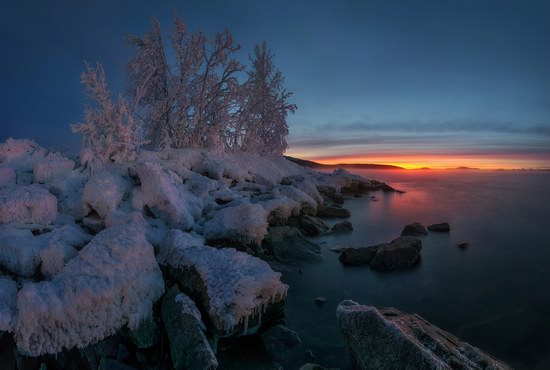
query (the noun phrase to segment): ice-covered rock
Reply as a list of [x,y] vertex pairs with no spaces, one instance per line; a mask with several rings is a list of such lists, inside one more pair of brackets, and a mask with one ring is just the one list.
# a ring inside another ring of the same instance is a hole
[[350,351],[354,370],[373,369],[480,369],[510,369],[510,367],[449,333],[428,322],[418,315],[405,313],[393,308],[376,308],[348,300],[341,302],[337,309],[337,314],[341,329]]
[[286,226],[271,227],[268,233],[262,243],[262,247],[266,252],[266,257],[277,262],[292,265],[301,265],[305,263],[310,263],[322,260],[321,246],[306,239],[297,228]]
[[12,225],[0,225],[0,265],[11,272],[24,277],[29,277],[33,276],[40,261],[39,254],[45,244],[42,238],[35,237],[29,229],[19,229]]
[[166,329],[170,345],[172,361],[175,370],[212,370],[217,368],[218,364],[217,360],[203,331],[204,325],[201,320],[201,314],[193,301],[186,295],[180,292],[176,284],[174,285],[163,298],[161,315]]
[[135,207],[140,201],[147,206],[156,217],[166,219],[174,227],[189,230],[193,228],[195,218],[199,218],[202,208],[202,202],[183,185],[182,179],[177,176],[174,172],[164,169],[157,163],[145,162],[137,165],[136,171],[141,181],[141,191],[138,198],[133,201]]
[[0,167],[0,187],[3,187],[11,184],[15,184],[16,182],[16,173],[12,168],[8,167]]
[[235,207],[227,207],[215,213],[214,217],[205,224],[204,235],[207,240],[220,241],[220,240],[247,244],[254,244],[259,245],[264,237],[267,233],[268,219],[268,213],[260,204],[243,204]]
[[41,185],[33,184],[34,185],[22,186],[10,185],[0,189],[0,224],[5,223],[21,223],[50,224],[54,222],[57,216],[57,200],[55,196],[48,192],[48,190]]
[[43,159],[35,163],[33,169],[34,178],[34,182],[39,183],[48,183],[54,180],[55,178],[63,176],[70,172],[74,168],[75,162],[65,157],[58,153],[50,153]]
[[84,188],[82,198],[82,202],[95,210],[100,217],[104,219],[110,211],[116,209],[120,204],[128,186],[126,182],[121,175],[114,171],[110,170],[104,170],[90,177]]
[[318,204],[316,200],[301,190],[293,186],[289,185],[282,185],[278,187],[278,189],[281,195],[285,196],[297,202],[301,205],[302,209],[301,209],[304,214],[313,214],[313,215],[317,212],[317,208]]
[[164,293],[164,282],[154,255],[153,247],[146,241],[144,229],[131,223],[107,229],[95,236],[93,240],[84,247],[78,256],[69,261],[63,269],[49,281],[25,284],[18,295],[18,316],[14,338],[20,352],[32,356],[57,352],[75,347],[82,348],[89,344],[111,335],[124,326],[135,330],[140,323],[151,315],[152,305]]
[[265,319],[278,315],[288,287],[280,281],[280,273],[274,272],[267,263],[250,255],[231,248],[218,249],[206,246],[201,238],[178,230],[170,230],[161,246],[158,258],[160,264],[166,267],[168,271],[183,291],[193,297],[201,309],[208,314],[210,321],[219,335],[248,334],[254,333]]
[[0,163],[13,168],[17,170],[17,172],[31,172],[36,162],[43,160],[46,155],[46,150],[31,140],[23,139],[16,139],[8,138],[4,143],[0,143]]
[[300,211],[301,207],[299,203],[287,197],[283,196],[280,196],[275,198],[260,202],[258,204],[262,205],[269,214],[268,219],[269,224],[273,226],[278,226],[286,224],[289,218],[289,217],[298,215]]
[[0,332],[13,332],[14,327],[16,322],[16,314],[17,292],[17,286],[16,282],[6,277],[0,276]]

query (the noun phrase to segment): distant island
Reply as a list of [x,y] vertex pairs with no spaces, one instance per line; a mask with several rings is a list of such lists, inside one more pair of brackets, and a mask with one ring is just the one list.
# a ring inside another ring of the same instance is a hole
[[323,164],[316,162],[302,159],[289,156],[285,156],[286,159],[304,167],[315,168],[340,168],[342,167],[360,169],[373,169],[396,170],[404,170],[405,168],[393,165],[375,164],[347,164],[343,163],[339,164]]

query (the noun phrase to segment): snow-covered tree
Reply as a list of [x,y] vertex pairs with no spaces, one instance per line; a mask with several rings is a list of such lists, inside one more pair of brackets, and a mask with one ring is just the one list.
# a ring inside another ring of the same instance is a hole
[[73,132],[79,132],[84,136],[81,151],[81,161],[93,170],[97,170],[110,162],[115,162],[119,163],[133,160],[143,142],[140,125],[134,120],[133,113],[126,101],[121,95],[116,103],[112,101],[110,91],[106,82],[103,66],[98,62],[95,69],[86,63],[86,71],[81,74],[81,82],[85,85],[89,98],[95,101],[95,106],[85,107],[84,122],[76,125],[71,125]]

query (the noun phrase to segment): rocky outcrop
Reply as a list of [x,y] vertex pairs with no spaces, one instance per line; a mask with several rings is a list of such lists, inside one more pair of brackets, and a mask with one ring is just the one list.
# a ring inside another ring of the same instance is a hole
[[333,234],[350,232],[353,230],[353,226],[351,222],[346,220],[333,225],[333,226],[330,231]]
[[178,287],[174,285],[163,298],[161,314],[165,326],[169,341],[173,366],[177,370],[207,370],[216,369],[218,365],[217,360],[212,350],[204,333],[204,325],[201,320],[201,315],[194,303],[189,297],[179,291]]
[[428,226],[428,230],[438,232],[450,232],[450,226],[449,224],[445,222],[446,223],[433,224]]
[[271,227],[268,233],[262,243],[262,246],[268,259],[281,263],[291,265],[299,265],[318,261],[322,259],[321,249],[319,245],[306,239],[297,228],[287,226]]
[[320,235],[329,230],[329,228],[323,221],[316,217],[308,215],[303,215],[299,220],[299,224],[300,228],[305,235],[312,236]]
[[349,348],[354,369],[362,370],[403,369],[511,369],[507,365],[445,331],[428,322],[418,315],[405,313],[392,308],[385,308],[379,309],[348,300],[341,302],[337,309],[337,315],[342,332]]
[[281,324],[273,326],[264,332],[261,336],[265,349],[273,358],[278,359],[285,356],[285,352],[299,345],[301,342],[299,335],[294,331]]
[[401,236],[416,236],[427,235],[427,231],[425,227],[420,223],[418,222],[414,222],[414,223],[406,225],[403,230],[401,234]]
[[371,269],[382,271],[387,271],[410,268],[418,262],[420,258],[420,253],[422,246],[421,241],[413,237],[399,237],[391,242],[378,245],[360,248],[345,248],[338,259],[345,265],[357,266],[362,265],[369,265]]
[[317,216],[323,218],[346,218],[351,216],[351,212],[348,210],[344,208],[335,206],[327,205],[322,205],[324,206],[319,206],[317,212]]

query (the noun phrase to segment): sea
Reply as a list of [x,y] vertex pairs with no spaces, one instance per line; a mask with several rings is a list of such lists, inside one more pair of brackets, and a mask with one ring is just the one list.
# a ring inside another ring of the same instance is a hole
[[[283,272],[283,279],[290,287],[285,307],[287,326],[298,332],[302,341],[301,352],[282,361],[286,368],[297,368],[305,362],[312,362],[328,367],[351,368],[349,357],[335,314],[337,305],[347,299],[378,307],[393,307],[409,313],[416,313],[432,323],[509,364],[517,369],[550,369],[550,171],[420,170],[364,170],[352,169],[352,173],[385,182],[404,193],[373,192],[358,198],[349,198],[343,205],[352,212],[350,219],[354,228],[350,234],[323,236],[313,238],[323,249],[324,260],[316,264],[292,268]],[[426,225],[448,221],[451,233],[430,233],[422,238],[421,262],[410,270],[380,273],[365,267],[345,267],[338,261],[338,254],[329,249],[336,247],[362,247],[388,242],[399,236],[404,226],[414,221]],[[327,301],[321,305],[315,303],[315,297],[323,297]],[[470,244],[465,250],[456,246],[463,242]],[[340,221],[335,219],[326,221],[330,225]]]

